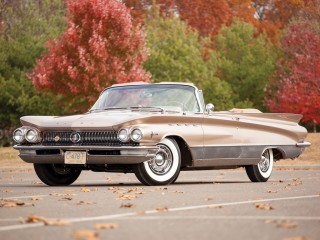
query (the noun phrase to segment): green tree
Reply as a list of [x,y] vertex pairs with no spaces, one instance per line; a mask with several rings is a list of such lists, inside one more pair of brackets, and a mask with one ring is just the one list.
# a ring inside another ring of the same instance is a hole
[[65,27],[65,8],[63,0],[56,0],[52,1],[48,0],[38,1],[21,0],[15,1],[6,1],[4,0],[0,2],[0,98],[0,128],[3,129],[19,125],[19,118],[24,115],[43,114],[56,114],[61,113],[61,107],[56,107],[58,97],[51,94],[42,94],[36,91],[31,81],[26,76],[35,64],[35,60],[45,49],[45,43],[49,38],[57,36]]
[[223,27],[215,39],[215,51],[213,55],[213,58],[216,64],[218,76],[223,80],[227,81],[231,85],[233,93],[233,98],[232,99],[236,107],[255,107],[264,110],[263,102],[264,98],[264,89],[269,79],[272,75],[275,69],[277,56],[277,50],[267,39],[266,35],[262,34],[257,37],[255,35],[255,28],[249,24],[236,19],[229,27]]
[[217,109],[227,109],[232,107],[231,98],[231,90],[228,84],[215,76],[215,69],[212,60],[205,60],[206,51],[209,51],[205,47],[210,39],[200,38],[198,34],[185,23],[178,18],[174,16],[163,18],[158,14],[158,10],[154,9],[149,14],[145,22],[148,46],[150,50],[150,54],[149,59],[145,62],[144,66],[153,76],[152,78],[154,82],[192,82],[201,89],[203,89],[206,102],[213,102]]

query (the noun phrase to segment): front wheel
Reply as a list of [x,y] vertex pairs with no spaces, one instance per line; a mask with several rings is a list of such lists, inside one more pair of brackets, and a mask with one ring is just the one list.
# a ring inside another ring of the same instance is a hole
[[256,165],[251,165],[245,166],[246,172],[249,178],[252,182],[266,182],[269,178],[270,177],[272,172],[274,159],[273,157],[273,153],[272,149],[267,149],[262,153],[260,162]]
[[174,139],[169,139],[165,138],[157,145],[159,149],[154,159],[141,163],[137,165],[135,170],[135,174],[138,179],[142,184],[151,186],[152,185],[166,185],[171,183],[175,181],[180,173],[181,159],[180,150],[177,143]]
[[81,170],[74,168],[68,167],[62,164],[39,164],[35,163],[34,166],[35,171],[40,180],[44,183],[50,186],[66,186],[72,184],[79,176],[81,172]]

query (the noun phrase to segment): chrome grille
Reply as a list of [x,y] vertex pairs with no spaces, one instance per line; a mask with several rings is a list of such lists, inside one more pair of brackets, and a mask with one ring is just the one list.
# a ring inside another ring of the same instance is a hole
[[43,132],[42,144],[46,146],[58,146],[62,145],[75,146],[79,145],[82,146],[95,145],[108,146],[139,145],[134,142],[123,143],[118,140],[116,131],[76,131],[80,136],[80,141],[76,143],[71,141],[71,134],[76,132],[74,131],[51,131],[49,132]]

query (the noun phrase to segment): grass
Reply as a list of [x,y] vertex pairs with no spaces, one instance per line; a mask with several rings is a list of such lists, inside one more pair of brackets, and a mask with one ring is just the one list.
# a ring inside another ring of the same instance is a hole
[[[298,158],[294,160],[289,160],[291,159],[278,161],[276,165],[311,165],[320,164],[320,133],[309,133],[306,139],[306,141],[308,141],[312,143],[311,147],[305,149],[304,153]],[[11,147],[0,147],[0,166],[30,166],[32,165],[26,163],[19,158],[18,156],[19,152]]]

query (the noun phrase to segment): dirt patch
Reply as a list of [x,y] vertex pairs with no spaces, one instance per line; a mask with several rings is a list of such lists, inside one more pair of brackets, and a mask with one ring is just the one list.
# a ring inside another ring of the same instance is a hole
[[30,165],[21,160],[18,155],[19,153],[20,152],[16,150],[11,147],[0,147],[0,167],[9,166],[30,166]]
[[[311,142],[312,145],[310,147],[306,148],[302,155],[298,158],[294,160],[290,160],[292,159],[278,161],[275,166],[290,165],[319,165],[320,163],[320,133],[309,133],[306,139],[306,141]],[[18,156],[19,152],[11,147],[0,147],[0,167],[7,166],[30,166],[30,164],[28,164],[22,161]]]

